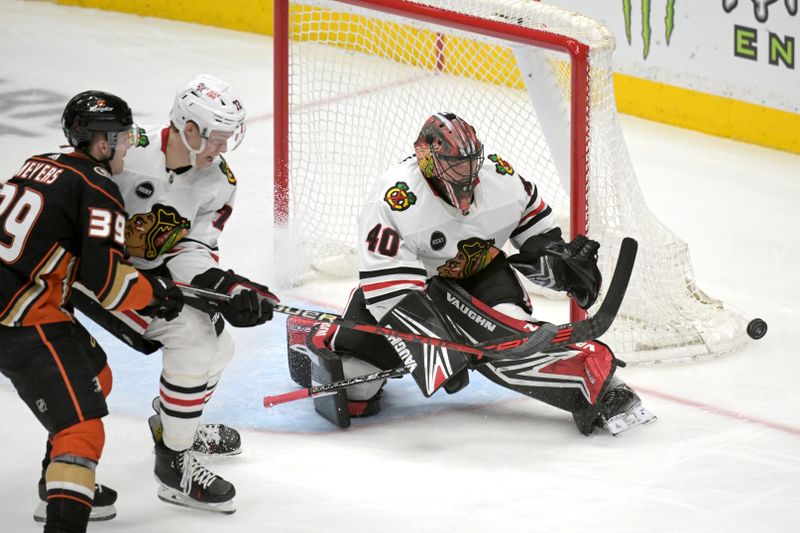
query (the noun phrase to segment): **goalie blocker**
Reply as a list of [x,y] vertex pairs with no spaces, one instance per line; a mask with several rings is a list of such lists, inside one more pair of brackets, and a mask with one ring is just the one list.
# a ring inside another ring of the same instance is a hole
[[[291,317],[287,320],[289,365],[291,378],[302,387],[325,384],[378,370],[406,366],[426,398],[441,388],[452,394],[468,385],[468,370],[474,368],[495,383],[570,412],[580,432],[589,435],[597,427],[606,427],[613,434],[656,419],[641,404],[635,393],[613,376],[617,363],[610,349],[599,341],[579,343],[512,360],[475,361],[465,354],[446,348],[409,343],[373,335],[363,335],[364,359],[348,351],[330,349],[336,326],[317,324],[310,318]],[[454,282],[436,277],[429,282],[425,293],[415,291],[409,294],[385,316],[380,325],[391,328],[468,344],[489,341],[522,332],[534,331],[539,324],[507,317],[475,298]],[[353,402],[352,386],[346,392],[339,390],[331,395],[314,398],[315,409],[322,416],[339,427],[349,427],[351,415],[362,416],[376,413],[379,409],[378,399],[382,381],[371,384],[374,396],[364,402],[362,384],[361,401]],[[355,292],[345,315],[348,319],[365,321],[363,295],[360,290]],[[354,360],[367,365],[359,372],[352,369]]]

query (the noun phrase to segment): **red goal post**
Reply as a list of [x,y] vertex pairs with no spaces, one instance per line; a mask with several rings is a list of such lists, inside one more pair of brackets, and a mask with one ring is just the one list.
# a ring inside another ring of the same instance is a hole
[[[581,15],[529,0],[311,0],[295,2],[275,0],[274,90],[275,136],[274,216],[276,227],[290,233],[295,252],[306,251],[311,266],[318,258],[351,256],[356,242],[356,217],[364,192],[382,172],[411,152],[411,144],[425,118],[435,111],[454,111],[473,123],[488,149],[498,150],[525,176],[538,185],[543,196],[560,216],[561,226],[573,236],[583,232],[601,242],[601,269],[608,280],[619,243],[625,235],[639,239],[641,247],[636,272],[618,322],[605,339],[624,357],[641,362],[696,359],[729,352],[745,343],[743,317],[696,288],[686,245],[665,228],[645,206],[617,121],[611,67],[614,38],[602,25]],[[571,318],[582,317],[582,311],[572,304]],[[376,119],[384,128],[370,129]]]

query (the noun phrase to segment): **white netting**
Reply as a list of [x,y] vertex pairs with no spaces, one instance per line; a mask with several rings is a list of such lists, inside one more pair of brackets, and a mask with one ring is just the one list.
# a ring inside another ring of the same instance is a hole
[[441,23],[432,23],[337,2],[312,0],[290,5],[289,90],[289,226],[315,269],[337,265],[352,273],[355,269],[356,220],[366,192],[377,177],[394,164],[413,153],[413,142],[426,118],[436,111],[452,111],[472,123],[486,146],[511,162],[520,174],[537,183],[544,198],[556,211],[565,234],[569,235],[570,189],[570,58],[566,54],[448,27],[449,11],[567,36],[590,47],[588,138],[577,143],[588,143],[588,236],[601,242],[601,271],[609,281],[622,236],[634,236],[640,245],[636,269],[625,302],[611,331],[603,337],[623,360],[643,363],[720,356],[746,343],[744,317],[696,288],[687,246],[654,217],[644,202],[616,116],[611,66],[614,37],[600,24],[588,18],[531,0],[431,0],[407,3],[441,8]]

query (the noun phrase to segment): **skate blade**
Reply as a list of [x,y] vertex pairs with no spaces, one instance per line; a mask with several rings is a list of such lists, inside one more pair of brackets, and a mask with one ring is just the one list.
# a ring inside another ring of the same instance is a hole
[[212,503],[200,502],[192,498],[180,491],[161,485],[158,491],[158,498],[165,502],[195,509],[221,513],[226,514],[230,514],[235,513],[236,509],[232,499],[226,502]]
[[631,429],[637,426],[652,423],[658,419],[655,415],[640,405],[638,405],[629,411],[612,417],[606,421],[606,429],[614,436]]
[[[97,521],[105,521],[110,520],[116,517],[116,509],[114,505],[107,505],[109,506],[93,507],[88,520],[93,522]],[[33,518],[36,523],[46,523],[46,512],[47,502],[40,501],[34,513]]]
[[[210,453],[205,449],[201,449],[192,447],[192,452],[210,459],[216,458],[237,456],[242,454],[242,447],[230,452],[220,453]],[[155,456],[155,448],[153,448],[151,452]]]
[[210,458],[219,457],[228,457],[240,455],[243,452],[241,447],[229,452],[219,453],[210,453],[207,449],[203,448],[194,448],[193,446],[192,451],[196,453]]

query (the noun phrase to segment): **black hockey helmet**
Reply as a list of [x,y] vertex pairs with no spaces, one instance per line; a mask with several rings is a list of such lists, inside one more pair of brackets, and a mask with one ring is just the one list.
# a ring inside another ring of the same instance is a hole
[[478,173],[484,161],[484,148],[472,125],[453,113],[436,113],[426,120],[414,145],[419,167],[423,174],[437,191],[452,205],[460,209],[464,215],[468,214],[474,193],[474,189],[478,182]]
[[125,101],[119,97],[112,94],[100,91],[85,91],[74,96],[67,104],[62,115],[61,123],[63,131],[70,145],[80,150],[87,149],[94,133],[106,133],[112,150],[116,148],[118,132],[126,132],[134,126],[131,109]]

